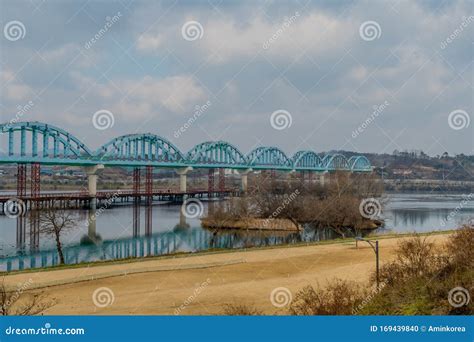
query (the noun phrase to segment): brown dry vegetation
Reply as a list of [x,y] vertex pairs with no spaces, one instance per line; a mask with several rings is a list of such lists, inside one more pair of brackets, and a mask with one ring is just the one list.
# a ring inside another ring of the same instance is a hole
[[375,180],[373,174],[357,174],[335,173],[330,176],[329,184],[323,186],[318,183],[302,182],[297,179],[283,180],[277,180],[261,175],[254,180],[247,195],[243,197],[230,200],[210,210],[209,219],[225,226],[226,222],[234,222],[239,219],[251,218],[268,219],[284,219],[291,220],[297,228],[300,223],[308,224],[315,228],[331,228],[339,234],[344,237],[348,230],[358,229],[362,227],[375,227],[371,221],[361,216],[359,207],[362,199],[370,197],[379,197],[382,192],[382,184]]
[[451,305],[448,300],[448,292],[457,287],[461,287],[471,294],[474,287],[474,262],[472,245],[474,247],[474,224],[465,225],[454,233],[443,248],[437,248],[421,237],[415,237],[405,243],[401,243],[397,252],[397,259],[382,267],[381,279],[386,285],[380,293],[375,296],[361,312],[363,314],[421,315],[440,314],[474,314],[473,300],[468,301],[466,305],[457,308]]
[[307,286],[297,293],[290,307],[290,313],[294,315],[352,315],[354,308],[363,303],[363,294],[368,293],[358,283],[336,279],[328,284],[325,289],[319,286],[315,289],[311,286]]
[[225,306],[224,304],[224,313],[225,315],[234,316],[246,316],[263,315],[263,311],[259,310],[252,306],[243,304],[234,305],[230,304],[226,304]]
[[[452,234],[445,245],[440,247],[435,245],[425,237],[417,236],[403,240],[399,243],[396,252],[396,258],[382,266],[380,273],[381,286],[378,291],[375,286],[375,273],[371,278],[370,283],[366,285],[346,280],[336,279],[330,281],[326,287],[318,287],[307,286],[297,292],[289,308],[289,313],[295,315],[438,315],[473,315],[474,307],[471,296],[474,285],[474,224],[466,224]],[[450,291],[455,288],[463,288],[467,296],[450,299],[456,303],[465,303],[458,307],[453,306],[448,299]],[[252,307],[246,307],[246,312],[252,312]],[[229,311],[228,307],[225,312]]]
[[37,315],[41,314],[50,307],[54,305],[53,300],[47,300],[46,296],[42,292],[36,293],[32,293],[26,292],[29,284],[28,282],[21,284],[15,288],[6,288],[4,277],[0,286],[0,315],[3,316],[14,315],[18,316],[29,315]]

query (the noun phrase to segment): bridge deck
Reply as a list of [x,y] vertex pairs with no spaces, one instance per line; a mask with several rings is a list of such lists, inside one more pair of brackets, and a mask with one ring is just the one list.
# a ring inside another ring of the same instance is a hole
[[[104,200],[112,198],[136,197],[159,196],[169,196],[171,197],[188,196],[192,197],[202,195],[206,195],[211,192],[206,189],[195,189],[185,192],[169,189],[157,189],[150,193],[144,191],[136,192],[132,190],[120,190],[98,191],[95,197],[99,200]],[[25,196],[18,196],[15,194],[0,194],[0,203],[3,203],[13,198],[18,198],[24,201],[34,201],[57,200],[87,200],[92,197],[86,192],[43,192],[36,196],[27,195]],[[235,188],[230,188],[222,190],[214,190],[210,193],[216,194],[235,194],[240,192],[240,190]]]

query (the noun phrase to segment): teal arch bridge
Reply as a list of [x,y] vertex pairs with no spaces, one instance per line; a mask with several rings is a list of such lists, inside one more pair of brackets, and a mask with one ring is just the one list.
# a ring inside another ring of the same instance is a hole
[[[186,184],[186,175],[193,169],[209,169],[208,193],[216,194],[226,191],[224,169],[236,170],[241,176],[241,190],[245,191],[247,187],[247,175],[254,171],[275,171],[298,172],[311,175],[316,173],[320,176],[333,171],[362,172],[372,172],[371,162],[364,156],[358,154],[349,158],[341,154],[332,154],[322,155],[310,150],[299,151],[292,156],[287,155],[277,147],[259,147],[246,154],[242,153],[236,146],[224,141],[209,141],[198,144],[186,153],[182,152],[172,142],[161,136],[152,133],[128,134],[113,139],[95,150],[90,149],[86,144],[69,132],[53,125],[39,122],[15,122],[0,124],[0,137],[3,146],[8,145],[0,150],[0,164],[18,164],[17,183],[17,196],[21,198],[40,198],[40,165],[67,165],[83,167],[88,176],[88,197],[93,198],[97,196],[97,185],[98,170],[107,167],[133,167],[134,190],[136,194],[158,194],[162,192],[153,189],[153,168],[172,168],[180,177],[179,193],[193,196],[193,191],[188,191]],[[31,193],[28,197],[26,192],[27,164],[31,169]],[[219,188],[214,187],[214,172],[219,169]],[[141,172],[145,170],[145,191],[140,185]]]
[[355,156],[348,158],[340,154],[333,154],[321,156],[312,151],[299,151],[294,156],[290,157],[277,147],[258,147],[246,155],[233,145],[224,141],[211,141],[200,143],[186,153],[181,152],[173,143],[163,137],[151,133],[141,134],[128,134],[113,139],[98,149],[93,151],[71,133],[52,125],[38,122],[19,122],[0,124],[0,134],[8,136],[8,151],[3,151],[0,157],[0,163],[34,163],[58,165],[95,166],[99,164],[106,166],[149,166],[167,168],[223,168],[239,170],[250,170],[313,171],[322,172],[340,170],[345,170],[355,172],[367,172],[372,170],[371,165],[367,158],[363,156]]

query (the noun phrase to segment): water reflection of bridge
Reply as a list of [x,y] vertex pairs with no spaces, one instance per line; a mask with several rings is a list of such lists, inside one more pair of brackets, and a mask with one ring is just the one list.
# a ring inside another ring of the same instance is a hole
[[[111,260],[166,255],[182,252],[194,252],[206,250],[256,247],[325,240],[335,237],[331,230],[307,230],[301,233],[287,232],[267,232],[232,230],[222,230],[218,231],[195,228],[191,228],[186,223],[186,218],[181,214],[179,222],[172,231],[152,233],[151,228],[145,229],[145,234],[140,236],[134,228],[134,236],[130,237],[103,241],[96,229],[96,220],[89,219],[95,214],[89,209],[88,220],[88,233],[81,238],[81,242],[73,245],[67,245],[62,248],[66,264],[76,264],[104,260]],[[59,264],[58,251],[53,248],[39,251],[39,234],[35,229],[35,224],[30,221],[28,225],[30,229],[30,251],[25,250],[25,241],[19,241],[17,232],[17,255],[2,258],[0,268],[7,271],[54,266]],[[24,231],[22,237],[27,235]],[[18,217],[19,220],[26,219]]]

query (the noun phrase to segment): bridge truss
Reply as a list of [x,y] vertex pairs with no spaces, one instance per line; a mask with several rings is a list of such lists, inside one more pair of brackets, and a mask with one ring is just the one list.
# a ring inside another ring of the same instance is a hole
[[276,147],[258,147],[246,155],[233,145],[224,141],[210,141],[199,144],[186,153],[182,153],[174,144],[162,137],[151,133],[143,134],[132,134],[116,137],[93,152],[79,139],[70,133],[55,126],[39,122],[15,122],[0,124],[0,136],[5,135],[8,142],[6,149],[0,149],[0,163],[92,166],[100,164],[107,166],[142,167],[156,167],[224,169],[246,170],[315,171],[320,172],[341,170],[355,172],[372,172],[372,167],[369,160],[364,156],[358,155],[347,158],[341,154],[320,155],[313,151],[300,151],[289,157],[280,149]]

